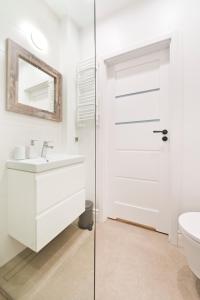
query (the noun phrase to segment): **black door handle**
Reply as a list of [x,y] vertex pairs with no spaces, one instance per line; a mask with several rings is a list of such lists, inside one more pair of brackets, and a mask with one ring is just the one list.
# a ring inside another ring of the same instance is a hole
[[168,130],[165,129],[161,131],[156,131],[156,130],[152,132],[155,133],[162,133],[164,135],[168,134]]
[[168,141],[168,137],[167,136],[163,136],[162,139],[164,142]]

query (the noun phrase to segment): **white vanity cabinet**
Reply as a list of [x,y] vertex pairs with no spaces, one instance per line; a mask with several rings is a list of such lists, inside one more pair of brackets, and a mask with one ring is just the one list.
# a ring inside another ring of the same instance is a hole
[[9,235],[36,252],[38,252],[85,211],[85,172],[84,159],[79,159],[77,163],[72,160],[72,165],[70,162],[66,165],[40,172],[30,172],[15,168],[10,168],[8,162],[8,229]]

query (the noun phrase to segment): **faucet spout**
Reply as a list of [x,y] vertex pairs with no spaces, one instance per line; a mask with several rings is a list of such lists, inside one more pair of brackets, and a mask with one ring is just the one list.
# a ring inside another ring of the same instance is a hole
[[42,149],[41,153],[41,157],[46,159],[48,149],[52,149],[55,147],[51,145],[49,145],[50,141],[45,141],[44,140]]

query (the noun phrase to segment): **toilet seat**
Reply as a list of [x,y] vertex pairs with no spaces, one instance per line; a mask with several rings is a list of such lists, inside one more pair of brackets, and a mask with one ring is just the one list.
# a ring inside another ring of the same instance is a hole
[[185,213],[180,216],[179,219],[179,225],[184,234],[196,242],[200,244],[200,212],[188,212],[190,213]]

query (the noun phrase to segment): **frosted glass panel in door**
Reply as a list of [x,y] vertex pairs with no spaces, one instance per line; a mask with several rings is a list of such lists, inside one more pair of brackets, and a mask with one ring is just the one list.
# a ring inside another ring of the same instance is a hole
[[145,120],[159,119],[160,117],[159,106],[160,94],[159,90],[155,91],[154,91],[146,93],[134,94],[130,96],[124,96],[117,98],[116,97],[115,108],[115,121],[116,123],[125,122],[132,122],[136,121]]

